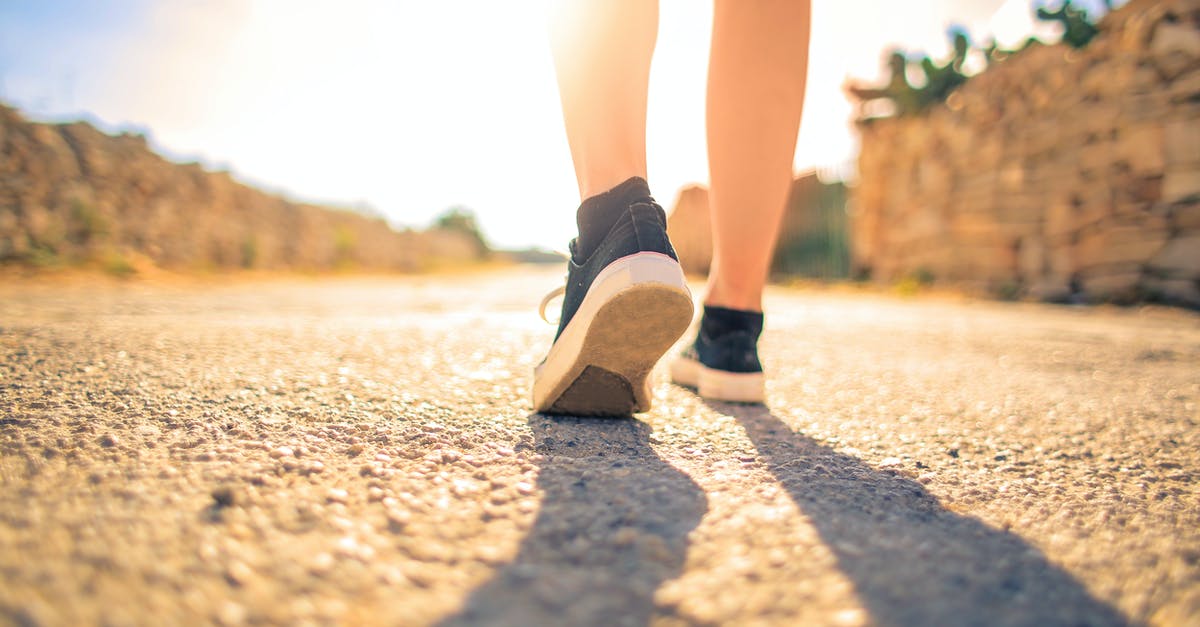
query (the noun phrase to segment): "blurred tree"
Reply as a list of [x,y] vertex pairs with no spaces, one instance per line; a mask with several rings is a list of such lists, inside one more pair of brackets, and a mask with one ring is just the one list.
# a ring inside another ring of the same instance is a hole
[[908,82],[907,75],[909,60],[905,52],[896,48],[890,53],[888,61],[890,76],[886,85],[878,89],[850,82],[845,88],[849,94],[863,102],[880,99],[890,99],[894,105],[896,116],[916,115],[931,105],[944,101],[951,92],[965,82],[968,78],[964,71],[964,63],[971,48],[970,40],[965,30],[955,27],[948,32],[953,37],[953,54],[943,65],[937,65],[929,56],[923,56],[919,64],[925,76],[925,85],[916,88]]
[[[1044,7],[1039,7],[1036,13],[1039,20],[1050,22],[1060,22],[1064,29],[1062,41],[1075,48],[1084,48],[1099,31],[1097,27],[1089,18],[1086,10],[1072,6],[1072,0],[1065,0],[1060,8],[1056,10],[1050,10]],[[1111,2],[1105,2],[1106,7],[1111,8]]]
[[860,84],[851,83],[846,86],[846,91],[853,96],[863,102],[880,99],[889,99],[894,103],[896,117],[916,113],[921,107],[921,103],[918,90],[909,83],[907,77],[908,58],[902,50],[896,49],[890,53],[888,61],[889,75],[888,82],[884,87],[876,88],[867,87]]
[[458,232],[464,234],[474,242],[479,258],[488,258],[491,254],[491,249],[484,238],[477,222],[474,212],[464,206],[452,206],[436,218],[433,225],[435,229]]
[[921,110],[933,104],[945,101],[951,92],[965,82],[968,78],[964,71],[963,65],[971,48],[969,37],[964,29],[956,27],[948,31],[953,40],[953,52],[951,57],[943,66],[938,66],[928,57],[922,57],[921,65],[926,77],[926,85],[918,92],[918,99]]
[[[942,102],[969,78],[964,70],[965,61],[972,47],[967,31],[960,27],[953,27],[948,32],[953,42],[952,56],[941,66],[927,56],[922,56],[918,63],[925,76],[925,85],[916,88],[908,82],[906,74],[910,62],[907,53],[900,49],[893,49],[888,56],[889,79],[883,87],[871,87],[853,82],[847,83],[844,88],[849,95],[863,103],[875,100],[886,99],[893,103],[895,116],[917,115],[932,105]],[[1082,48],[1100,31],[1085,9],[1075,7],[1070,0],[1064,0],[1060,8],[1050,9],[1044,6],[1035,9],[1038,20],[1062,23],[1064,30],[1062,41],[1075,48]],[[981,49],[989,65],[1005,58],[1016,50],[1002,50],[993,39],[986,48]],[[1041,43],[1031,36],[1020,49]],[[1112,0],[1102,0],[1105,10],[1112,11]]]

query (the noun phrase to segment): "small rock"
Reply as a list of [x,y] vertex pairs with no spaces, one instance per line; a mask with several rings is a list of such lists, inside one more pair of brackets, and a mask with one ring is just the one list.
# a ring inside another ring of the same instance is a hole
[[517,492],[522,495],[530,495],[534,493],[535,489],[533,485],[527,482],[518,482],[514,487]]
[[832,623],[840,627],[856,627],[867,623],[867,615],[863,610],[855,608],[856,609],[847,609],[836,612],[832,617]]
[[396,508],[392,508],[387,510],[387,517],[390,530],[394,532],[402,531],[410,522],[412,517],[410,512],[406,510]]
[[902,460],[898,457],[891,456],[883,459],[880,463],[880,467],[886,467],[897,466],[902,464]]
[[213,490],[211,494],[214,501],[214,506],[218,508],[223,508],[235,505],[237,501],[237,495],[235,490],[230,486],[222,486]]
[[335,559],[329,552],[321,552],[314,556],[309,569],[312,573],[319,575],[325,574],[331,570],[335,563]]
[[291,447],[285,446],[281,446],[270,451],[270,457],[273,458],[294,457],[294,451]]
[[120,441],[118,437],[113,434],[105,434],[99,438],[99,444],[104,447],[109,448],[114,447],[118,445]]
[[250,567],[243,562],[239,561],[234,561],[227,567],[225,575],[230,582],[237,585],[245,585],[253,576],[253,572]]
[[402,585],[408,582],[408,579],[404,575],[402,570],[397,567],[393,566],[391,567],[387,567],[379,573],[380,581],[386,584],[396,586]]
[[227,627],[232,627],[245,624],[247,616],[247,610],[241,605],[232,601],[222,601],[216,611],[216,621],[220,624]]
[[346,490],[338,488],[332,488],[327,491],[326,497],[327,501],[332,502],[345,504],[348,500],[349,493]]

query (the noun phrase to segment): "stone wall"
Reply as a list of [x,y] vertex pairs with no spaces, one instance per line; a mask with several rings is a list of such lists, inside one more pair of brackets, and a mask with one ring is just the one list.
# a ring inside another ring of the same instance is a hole
[[381,219],[350,211],[294,202],[238,183],[226,172],[210,172],[195,164],[175,164],[150,151],[143,136],[130,134],[107,136],[86,123],[46,124],[27,122],[13,109],[0,105],[0,263],[46,266],[99,263],[117,271],[131,271],[141,264],[180,270],[260,269],[312,271],[344,268],[414,271],[435,263],[469,261],[477,255],[476,244],[457,232],[395,232]]
[[853,195],[852,236],[854,264],[859,271],[883,282],[912,276],[980,286],[1000,294],[1044,299],[1129,302],[1148,299],[1200,306],[1200,0],[1134,0],[1101,21],[1101,32],[1084,50],[1035,44],[973,77],[944,103],[917,117],[875,119],[861,122],[860,182]]

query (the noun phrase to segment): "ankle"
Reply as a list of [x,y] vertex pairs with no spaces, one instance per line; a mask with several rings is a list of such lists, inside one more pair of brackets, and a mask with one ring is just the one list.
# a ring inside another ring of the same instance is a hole
[[711,340],[716,340],[731,333],[745,333],[756,340],[761,334],[765,317],[761,311],[749,311],[710,305],[705,305],[701,321],[700,333]]
[[716,307],[733,310],[762,313],[762,291],[731,291],[716,289],[710,284],[702,303],[707,307]]
[[646,179],[639,177],[631,177],[611,188],[585,199],[577,210],[577,224],[578,228],[577,249],[581,259],[586,259],[595,249],[617,222],[621,216],[635,201],[643,199],[652,199]]

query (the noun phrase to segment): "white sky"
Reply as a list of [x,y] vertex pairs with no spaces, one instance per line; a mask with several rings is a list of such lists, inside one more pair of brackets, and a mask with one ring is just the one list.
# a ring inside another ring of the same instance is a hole
[[[0,97],[37,117],[89,116],[108,129],[131,127],[149,130],[155,146],[173,156],[231,168],[239,178],[299,199],[367,205],[399,225],[423,226],[451,205],[464,205],[476,211],[487,237],[496,245],[562,248],[573,233],[577,197],[546,37],[544,0],[504,2],[482,0],[330,1],[262,0],[116,1],[118,17],[98,21],[66,0],[52,16],[35,0],[6,0],[16,3],[0,10],[0,78]],[[892,44],[944,58],[949,24],[964,25],[980,44],[994,33],[1004,44],[1016,44],[1032,31],[1031,11],[1026,0],[814,0],[808,93],[796,160],[797,171],[817,167],[845,170],[857,153],[850,120],[853,111],[840,90],[847,77],[878,78],[882,56]],[[648,144],[651,186],[668,209],[679,186],[707,179],[704,137],[704,85],[712,2],[701,0],[661,0],[660,35],[652,75]]]

